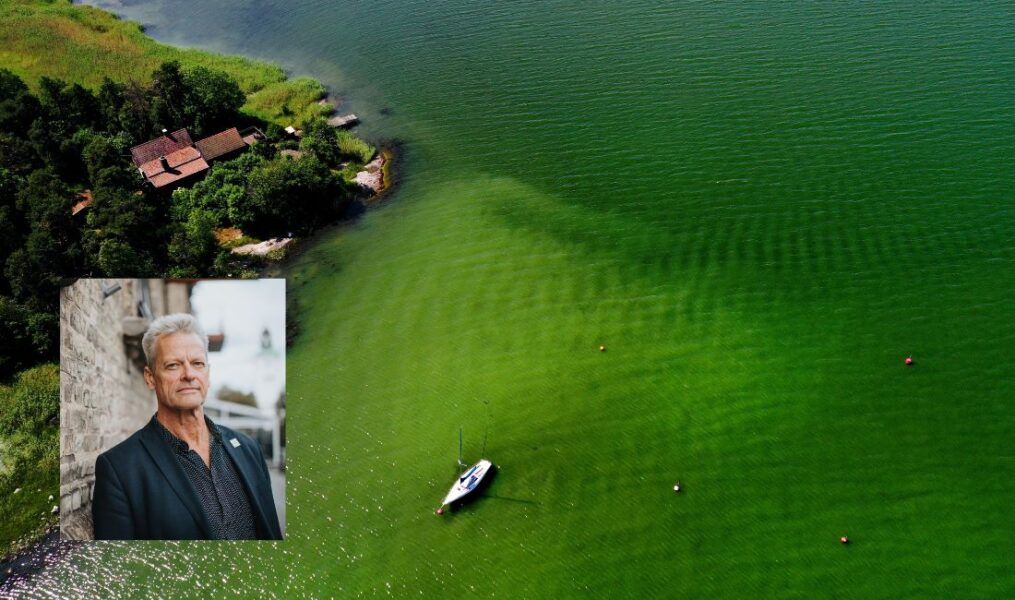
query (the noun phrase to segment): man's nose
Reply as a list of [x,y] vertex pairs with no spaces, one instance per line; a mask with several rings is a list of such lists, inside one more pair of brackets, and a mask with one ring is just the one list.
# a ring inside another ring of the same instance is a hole
[[195,378],[196,373],[196,369],[192,366],[186,363],[183,367],[182,377],[187,380]]

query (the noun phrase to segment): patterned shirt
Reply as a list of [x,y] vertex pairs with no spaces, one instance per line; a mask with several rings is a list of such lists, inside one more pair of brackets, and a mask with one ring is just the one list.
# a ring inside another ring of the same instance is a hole
[[206,465],[200,455],[167,429],[153,416],[162,437],[170,447],[187,477],[193,486],[210,526],[212,539],[229,540],[252,540],[257,538],[250,501],[235,466],[224,450],[220,432],[210,419],[205,418],[210,434],[210,467]]

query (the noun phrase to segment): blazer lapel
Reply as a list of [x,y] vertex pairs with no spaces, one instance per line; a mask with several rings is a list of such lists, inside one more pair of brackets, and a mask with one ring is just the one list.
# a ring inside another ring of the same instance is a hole
[[268,524],[265,508],[262,502],[261,494],[253,484],[260,479],[259,473],[254,471],[260,465],[252,465],[249,459],[242,452],[239,446],[234,446],[221,429],[219,429],[223,447],[237,469],[248,493],[248,496],[255,511],[259,529],[266,534],[270,535],[273,531]]
[[150,422],[142,431],[140,440],[161,472],[167,480],[171,488],[194,518],[205,535],[207,539],[211,539],[211,530],[206,515],[200,505],[196,492],[177,462],[170,449],[156,430],[154,422]]

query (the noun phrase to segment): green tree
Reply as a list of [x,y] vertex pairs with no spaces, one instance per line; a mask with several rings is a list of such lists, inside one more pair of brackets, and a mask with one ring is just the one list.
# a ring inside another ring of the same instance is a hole
[[110,138],[102,135],[96,135],[83,147],[82,156],[88,175],[88,180],[94,188],[100,172],[110,167],[124,166],[124,162],[118,149]]
[[278,237],[290,234],[303,235],[337,218],[348,201],[351,195],[344,183],[323,163],[311,154],[295,161],[285,157],[264,163],[252,172],[248,180],[248,194],[229,206],[230,219],[247,233],[260,237]]
[[325,119],[318,117],[310,121],[304,126],[303,135],[300,141],[300,149],[313,154],[330,167],[335,168],[345,161],[354,161],[362,163],[369,162],[375,153],[375,149],[364,141],[354,136],[350,132],[330,126]]
[[96,176],[92,205],[88,215],[88,228],[82,242],[91,265],[106,276],[154,276],[158,274],[158,265],[162,264],[166,241],[165,228],[166,214],[153,199],[136,192],[136,179],[128,169],[121,167],[107,167]]
[[170,266],[169,277],[194,277],[206,274],[211,270],[218,251],[218,245],[214,234],[217,218],[209,211],[195,208],[189,215],[185,222],[176,224],[169,245]]
[[239,115],[239,111],[246,99],[237,82],[224,73],[207,69],[203,67],[196,67],[183,73],[183,82],[186,88],[184,110],[187,125],[192,127],[196,136],[206,136],[235,125]]
[[43,117],[38,117],[30,126],[28,130],[28,140],[34,152],[41,160],[43,164],[58,173],[64,172],[65,168],[64,156],[61,150],[61,145],[71,135],[63,121],[50,121]]
[[[24,240],[24,232],[26,225],[18,208],[16,197],[17,191],[23,184],[23,179],[10,171],[0,167],[0,265],[4,262],[11,253],[22,245]],[[6,291],[6,281],[0,281],[0,292]]]
[[22,176],[26,176],[43,165],[34,148],[27,140],[10,133],[0,132],[0,167]]
[[186,125],[185,113],[184,109],[187,96],[187,89],[179,63],[175,61],[162,63],[153,73],[150,91],[151,105],[151,118],[156,127],[163,127],[171,130]]
[[324,118],[315,118],[308,122],[304,127],[302,136],[300,140],[300,150],[312,154],[325,164],[333,168],[338,166],[342,158],[338,143],[338,139],[335,128],[328,125]]
[[152,96],[148,88],[136,82],[120,84],[105,78],[99,90],[98,101],[104,130],[110,133],[124,132],[129,138],[128,146],[147,141],[155,131],[153,116]]
[[116,130],[121,128],[120,119],[120,112],[126,101],[125,86],[113,81],[108,77],[104,77],[97,94],[97,101],[102,123],[105,125],[105,131],[111,131]]
[[6,69],[0,69],[0,132],[12,133],[22,137],[26,135],[29,125],[42,114],[42,108],[37,98],[29,93],[28,88],[20,78],[12,72]]
[[[236,81],[226,74],[199,66],[184,71],[178,62],[173,61],[162,64],[153,74],[149,97],[151,119],[155,126],[170,129],[186,127],[197,137],[209,135],[235,124],[246,98]],[[109,92],[112,96],[114,91],[110,86]]]
[[4,389],[0,397],[0,435],[11,435],[15,433],[38,434],[56,422],[59,412],[59,366],[52,364],[46,364],[21,372],[12,388]]
[[250,172],[264,161],[261,157],[250,153],[246,153],[231,161],[216,164],[205,178],[190,188],[179,188],[173,192],[171,213],[173,220],[179,223],[186,221],[191,211],[199,209],[209,212],[215,217],[215,226],[226,226],[229,220],[228,209],[230,205],[242,202],[241,196],[246,195],[247,181]]
[[104,274],[111,277],[149,277],[155,275],[155,269],[151,257],[137,251],[127,242],[119,238],[112,237],[101,240],[97,257],[97,265]]
[[37,170],[31,174],[18,195],[16,208],[25,215],[29,230],[25,245],[12,253],[6,261],[5,272],[14,296],[34,309],[55,309],[58,302],[58,291],[67,278],[79,276],[82,268],[79,240],[79,233],[69,211],[75,199],[64,183],[49,170]]
[[0,101],[15,97],[28,92],[28,87],[17,75],[8,69],[0,68]]
[[58,336],[58,322],[55,314],[51,312],[36,312],[8,297],[0,296],[0,329],[3,333],[0,337],[0,378],[5,379],[20,370],[44,360],[57,360],[56,343]]

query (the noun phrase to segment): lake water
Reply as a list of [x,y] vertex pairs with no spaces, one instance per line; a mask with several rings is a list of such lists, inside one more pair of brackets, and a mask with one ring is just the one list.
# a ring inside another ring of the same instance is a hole
[[[396,193],[357,224],[324,237],[289,270],[290,292],[300,300],[303,335],[289,354],[289,540],[278,545],[112,544],[80,547],[34,580],[34,590],[89,595],[494,597],[857,596],[1001,596],[1012,590],[1015,409],[1010,401],[1014,342],[1015,8],[1004,2],[766,3],[409,0],[337,3],[323,0],[177,0],[103,4],[145,24],[158,40],[259,57],[323,79],[364,121],[364,136],[402,141]],[[482,498],[441,518],[432,513],[456,475],[458,427],[464,430],[466,460],[491,459],[500,469]]]

